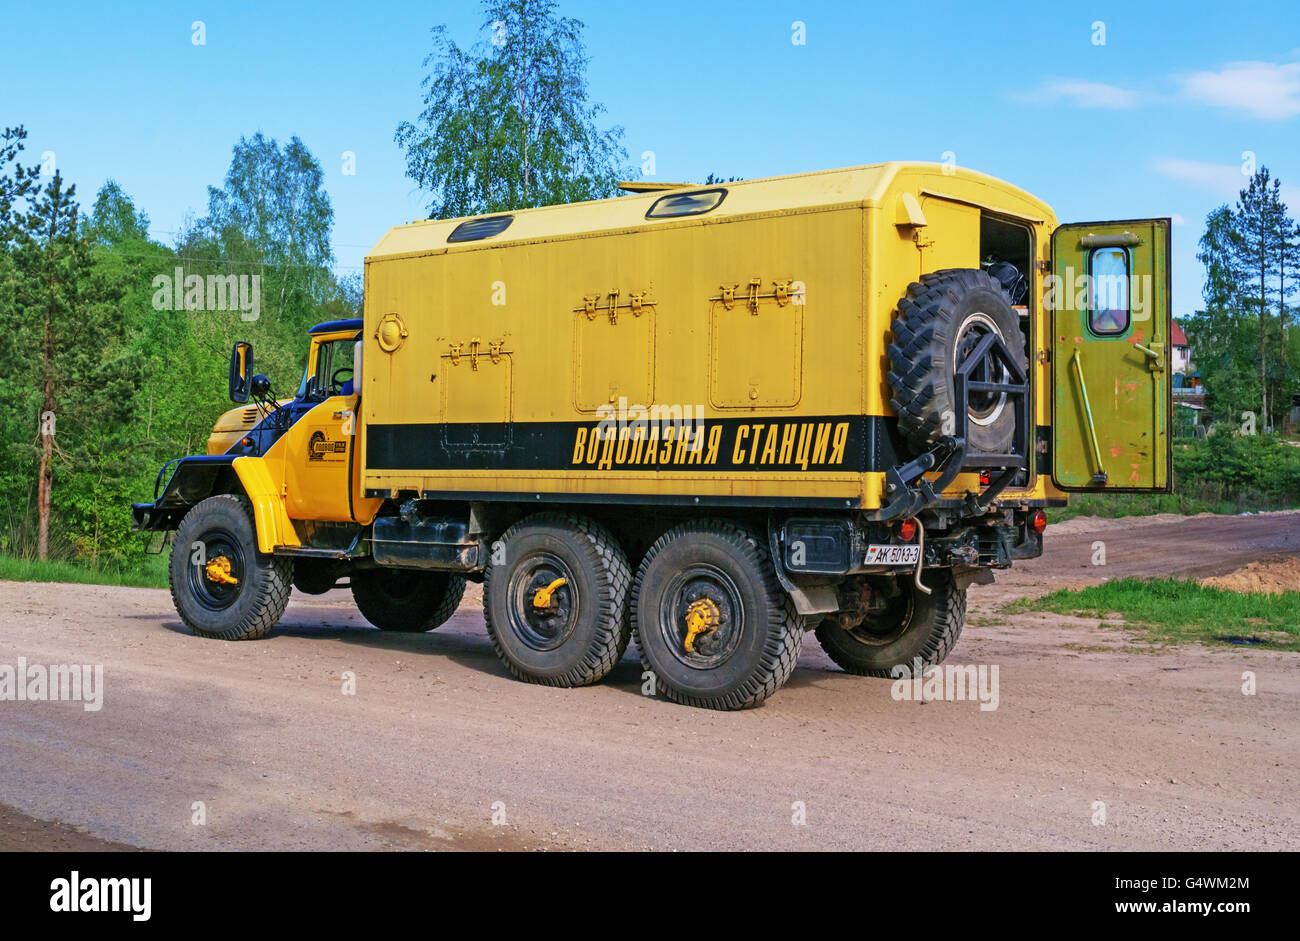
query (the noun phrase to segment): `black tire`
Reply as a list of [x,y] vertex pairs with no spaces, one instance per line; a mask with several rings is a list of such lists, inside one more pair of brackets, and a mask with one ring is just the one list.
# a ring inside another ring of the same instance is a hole
[[347,564],[332,560],[300,557],[293,560],[293,587],[304,594],[319,595],[333,589],[341,576],[348,574]]
[[353,571],[350,579],[354,601],[365,620],[381,630],[397,632],[427,632],[441,626],[456,612],[464,593],[466,583],[463,576],[453,573],[382,568]]
[[[900,432],[917,453],[931,450],[944,435],[945,415],[952,412],[955,400],[954,379],[956,362],[989,332],[998,333],[1022,368],[1027,364],[1018,315],[998,280],[981,270],[951,269],[923,275],[919,282],[912,283],[900,301],[891,328],[894,342],[887,347],[892,368],[887,377],[894,393],[891,403],[897,414]],[[971,393],[968,412],[968,448],[982,452],[1005,453],[1012,447],[1015,433],[1015,411],[1005,394]]]
[[[289,600],[293,570],[291,560],[259,553],[250,502],[242,495],[226,494],[206,498],[189,510],[177,528],[169,568],[169,582],[174,605],[183,622],[201,637],[228,640],[256,640],[269,633],[281,617]],[[195,551],[201,542],[202,553]]]
[[[510,671],[519,679],[547,686],[572,687],[588,685],[603,679],[623,656],[630,638],[625,609],[632,575],[619,541],[603,526],[585,517],[554,512],[535,514],[512,525],[501,538],[505,561],[486,566],[483,591],[485,620],[495,651]],[[565,583],[553,589],[549,606],[536,607],[539,591],[563,578]]]
[[832,619],[824,619],[815,630],[816,636],[829,658],[847,672],[858,675],[890,678],[893,667],[904,666],[913,671],[919,658],[921,669],[943,662],[955,646],[964,623],[966,607],[966,591],[955,586],[950,569],[926,569],[922,575],[923,583],[933,591],[928,595],[916,590],[911,573],[897,576],[898,593],[885,614],[851,629],[845,629]]
[[[797,661],[805,625],[778,581],[764,539],[750,529],[727,520],[701,520],[679,524],[652,544],[641,564],[632,591],[631,618],[644,669],[652,673],[658,691],[680,704],[723,710],[743,709],[759,704],[786,683]],[[711,602],[715,628],[693,639],[694,650],[686,650],[688,610],[703,601]]]

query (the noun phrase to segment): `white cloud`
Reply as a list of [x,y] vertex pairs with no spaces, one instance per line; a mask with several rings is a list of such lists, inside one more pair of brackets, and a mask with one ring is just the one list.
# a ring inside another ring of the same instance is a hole
[[1123,109],[1135,106],[1138,102],[1138,93],[1105,83],[1069,79],[1046,81],[1037,91],[1020,97],[1026,100],[1054,103],[1060,101],[1077,107],[1088,108]]
[[1221,198],[1233,197],[1248,183],[1248,177],[1242,174],[1239,165],[1209,163],[1175,158],[1160,158],[1155,161],[1155,169],[1162,175],[1197,187],[1213,193]]
[[[1190,184],[1212,194],[1217,198],[1230,203],[1235,202],[1241,190],[1249,184],[1249,177],[1242,173],[1241,164],[1221,164],[1172,158],[1159,158],[1153,162],[1156,171],[1166,177]],[[1300,186],[1284,183],[1280,188],[1281,199],[1293,213],[1300,212]]]
[[1282,120],[1300,115],[1300,63],[1281,64],[1258,61],[1231,62],[1219,70],[1197,72],[1182,78],[1182,92],[1185,97],[1198,101],[1243,112],[1249,116],[1271,120]]
[[1173,225],[1180,226],[1185,224],[1185,218],[1180,214],[1174,212],[1171,216],[1171,221]]

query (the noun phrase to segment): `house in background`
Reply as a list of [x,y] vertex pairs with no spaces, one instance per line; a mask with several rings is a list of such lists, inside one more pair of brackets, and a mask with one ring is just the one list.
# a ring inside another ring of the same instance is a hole
[[1190,358],[1190,348],[1185,332],[1177,321],[1172,321],[1171,337],[1172,391],[1175,409],[1175,434],[1182,436],[1190,433],[1199,435],[1204,433],[1205,415],[1205,393],[1200,374],[1195,368]]
[[1196,404],[1203,404],[1205,390],[1202,384],[1200,374],[1191,361],[1189,343],[1184,331],[1177,321],[1173,321],[1171,335],[1171,360],[1174,396],[1183,397],[1199,397]]
[[1187,338],[1184,331],[1177,321],[1173,321],[1171,341],[1172,351],[1172,372],[1176,374],[1186,374],[1190,364],[1190,352]]

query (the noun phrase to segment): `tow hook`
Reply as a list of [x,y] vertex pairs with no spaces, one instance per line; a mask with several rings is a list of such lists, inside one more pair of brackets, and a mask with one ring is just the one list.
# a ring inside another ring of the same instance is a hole
[[205,573],[208,580],[216,583],[238,585],[238,579],[231,574],[231,562],[226,556],[222,555],[209,561],[205,568]]
[[691,603],[686,614],[687,633],[684,646],[686,652],[693,653],[695,640],[698,635],[716,630],[720,620],[720,612],[717,605],[709,598],[701,598]]

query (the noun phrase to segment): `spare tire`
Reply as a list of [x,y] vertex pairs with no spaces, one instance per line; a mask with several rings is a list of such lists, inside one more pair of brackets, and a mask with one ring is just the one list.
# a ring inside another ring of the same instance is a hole
[[[924,275],[910,286],[900,301],[891,327],[894,341],[887,349],[892,368],[888,376],[901,435],[917,453],[929,450],[956,427],[944,417],[953,411],[955,367],[990,331],[1001,337],[1019,366],[1026,368],[1025,341],[1019,326],[1019,318],[1000,282],[982,270],[950,269]],[[970,451],[1005,453],[1012,448],[1015,435],[1015,408],[1005,393],[970,393],[968,405],[967,446]],[[972,375],[972,379],[1006,381],[1009,377],[1005,367],[995,369],[991,378],[984,363]]]

